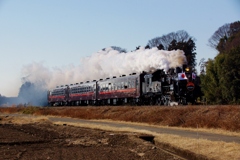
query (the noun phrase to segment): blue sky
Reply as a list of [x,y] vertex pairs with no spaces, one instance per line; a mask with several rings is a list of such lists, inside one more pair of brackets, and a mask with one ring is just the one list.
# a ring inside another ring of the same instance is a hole
[[150,39],[180,30],[185,30],[196,39],[197,55],[197,63],[202,58],[206,59],[215,57],[217,52],[207,46],[208,40],[218,28],[227,23],[231,23],[240,20],[240,1],[238,0],[170,0],[166,1],[162,0],[76,0],[23,0],[19,1],[15,0],[0,0],[0,50],[1,56],[0,71],[1,75],[0,84],[0,94],[6,96],[17,96],[21,83],[21,77],[26,76],[21,73],[23,67],[32,63],[41,63],[48,68],[58,67],[72,65],[79,65],[81,58],[89,56],[103,48],[111,46],[118,46],[126,49],[129,51],[133,50],[138,46],[145,46]]

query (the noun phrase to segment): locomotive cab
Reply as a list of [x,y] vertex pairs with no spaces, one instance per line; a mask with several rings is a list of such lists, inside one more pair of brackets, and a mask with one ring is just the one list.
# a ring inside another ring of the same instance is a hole
[[172,92],[173,94],[173,89],[174,87],[172,83],[172,77],[164,72],[163,70],[158,70],[152,73],[147,73],[143,74],[142,83],[142,94],[143,104],[147,104],[154,105],[154,104],[161,105],[161,104],[168,105],[170,101],[171,97]]
[[161,71],[159,71],[161,70],[157,71],[153,73],[144,74],[142,84],[142,93],[145,94],[151,94],[155,93],[153,94],[161,93],[162,91],[162,85],[161,80],[162,82],[161,75]]

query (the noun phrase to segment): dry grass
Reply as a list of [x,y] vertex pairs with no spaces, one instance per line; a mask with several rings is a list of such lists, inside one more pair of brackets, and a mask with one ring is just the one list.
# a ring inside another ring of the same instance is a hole
[[240,151],[239,153],[240,148],[240,144],[234,143],[229,143],[218,141],[211,141],[203,139],[194,139],[177,136],[164,134],[160,134],[156,135],[156,141],[163,143],[170,144],[171,146],[191,151],[197,154],[203,155],[211,159],[225,160],[229,159],[234,160],[240,159]]
[[[95,125],[84,123],[85,124],[75,123],[66,123],[69,125],[82,127],[98,129],[113,131],[125,132],[138,133],[150,134],[155,136],[155,142],[158,143],[170,145],[173,147],[180,149],[187,150],[197,154],[197,155],[201,155],[205,156],[210,159],[227,160],[225,159],[238,160],[240,159],[240,144],[234,143],[229,143],[218,141],[211,141],[203,139],[199,139],[187,138],[174,135],[165,134],[161,134],[144,130],[138,130],[130,128],[122,128],[112,127],[101,125]],[[62,122],[56,122],[55,124],[61,125],[64,123]]]
[[21,117],[9,116],[11,117],[5,116],[7,117],[0,117],[2,120],[0,122],[1,124],[8,123],[19,124],[19,125],[23,124],[36,123],[48,122],[50,123],[49,119],[45,116],[41,116],[33,117],[34,116],[28,117],[30,116],[25,117]]
[[240,132],[240,106],[229,106],[188,106],[166,107],[147,106],[137,107],[122,106],[120,107],[112,106],[114,107],[77,107],[53,108],[43,107],[45,108],[35,107],[18,107],[0,108],[0,112],[10,113],[14,113],[18,112],[22,113],[40,115],[48,115],[70,117],[74,118],[87,119],[99,119],[104,120],[108,119],[116,121],[134,122],[151,124],[156,125],[172,127],[194,128],[211,129],[217,129],[224,130],[232,132]]

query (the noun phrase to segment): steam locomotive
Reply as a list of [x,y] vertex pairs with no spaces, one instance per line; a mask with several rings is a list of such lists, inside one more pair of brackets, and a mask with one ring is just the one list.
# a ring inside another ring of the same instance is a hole
[[181,67],[178,67],[174,69],[169,69],[167,73],[163,70],[158,70],[151,72],[133,73],[129,75],[122,75],[118,77],[114,76],[115,77],[103,79],[77,83],[68,85],[64,85],[58,86],[52,90],[48,92],[48,102],[50,106],[70,106],[93,105],[127,105],[125,104],[134,105],[163,105],[180,104],[185,105],[189,103],[195,103],[197,96],[196,87],[199,87],[196,80],[196,75],[192,72],[190,67],[185,66]]

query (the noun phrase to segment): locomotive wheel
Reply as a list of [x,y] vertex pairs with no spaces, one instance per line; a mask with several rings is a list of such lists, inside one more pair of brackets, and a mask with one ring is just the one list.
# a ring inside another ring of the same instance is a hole
[[162,103],[164,106],[168,106],[170,102],[169,98],[165,96],[163,96],[162,99]]
[[187,105],[187,102],[186,98],[182,97],[180,100],[180,104],[185,105]]
[[162,103],[161,98],[157,98],[156,101],[156,105],[162,105]]
[[154,104],[154,99],[151,97],[149,101],[149,105],[154,105],[155,103]]
[[163,106],[168,106],[169,102],[168,99],[165,99],[163,103],[165,105]]
[[132,106],[136,106],[137,104],[136,105],[136,100],[132,99],[130,99],[130,105]]

